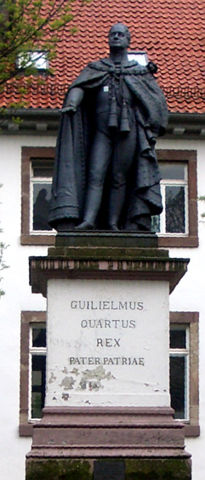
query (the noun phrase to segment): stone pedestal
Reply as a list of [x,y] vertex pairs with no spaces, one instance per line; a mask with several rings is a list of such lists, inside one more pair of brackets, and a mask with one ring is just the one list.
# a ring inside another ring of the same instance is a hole
[[30,281],[33,292],[40,292],[48,298],[47,318],[47,380],[46,403],[41,422],[34,427],[32,450],[27,456],[27,480],[42,479],[84,479],[105,480],[166,478],[187,480],[191,478],[189,454],[184,451],[183,425],[174,420],[169,395],[169,295],[186,271],[188,260],[169,258],[168,251],[157,249],[157,238],[153,235],[96,233],[58,234],[55,248],[50,248],[47,257],[34,257],[30,259]]

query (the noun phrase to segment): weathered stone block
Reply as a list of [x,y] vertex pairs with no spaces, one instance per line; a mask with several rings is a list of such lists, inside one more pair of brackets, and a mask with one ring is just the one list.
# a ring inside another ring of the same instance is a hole
[[171,458],[167,459],[166,458],[160,459],[149,458],[149,459],[143,458],[145,459],[130,459],[125,461],[126,466],[125,471],[126,471],[125,480],[191,480],[191,463],[190,459]]
[[91,465],[88,461],[82,460],[58,459],[53,459],[31,459],[27,460],[26,471],[26,480],[92,480],[92,469]]
[[191,463],[190,459],[180,458],[144,458],[128,459],[114,458],[97,460],[93,459],[86,460],[74,459],[31,459],[27,459],[26,480],[191,480]]

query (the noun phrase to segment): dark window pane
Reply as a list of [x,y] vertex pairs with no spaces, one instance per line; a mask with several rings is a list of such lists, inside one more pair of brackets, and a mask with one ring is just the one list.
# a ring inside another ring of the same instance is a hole
[[166,189],[166,232],[173,233],[185,233],[185,196],[184,187],[176,186],[167,186]]
[[182,329],[180,329],[170,330],[170,348],[186,348],[186,329],[184,328]]
[[171,402],[171,406],[175,411],[175,418],[181,419],[185,418],[185,357],[179,356],[174,357],[170,356],[170,386]]
[[34,159],[36,160],[32,160],[32,164],[33,174],[34,177],[43,177],[52,178],[53,174],[53,167],[54,163],[53,159]]
[[41,418],[42,414],[42,409],[44,405],[45,397],[45,393],[46,371],[46,359],[45,355],[33,355],[32,358],[32,393],[31,404],[32,402],[31,409],[31,418]]
[[185,165],[182,163],[164,163],[164,162],[159,164],[161,177],[163,179],[183,180],[185,179]]
[[51,184],[45,183],[38,183],[33,185],[33,230],[51,230],[51,228],[48,224],[48,218],[49,208],[51,196]]
[[46,328],[44,327],[33,327],[32,330],[32,346],[35,347],[46,347]]

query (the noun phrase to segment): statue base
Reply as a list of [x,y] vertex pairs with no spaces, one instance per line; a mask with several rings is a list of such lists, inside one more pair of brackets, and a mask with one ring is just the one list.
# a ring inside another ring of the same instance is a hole
[[183,425],[173,420],[173,410],[169,408],[152,408],[148,409],[142,408],[53,408],[49,407],[44,409],[43,420],[34,427],[32,450],[27,456],[26,469],[26,480],[59,480],[63,479],[94,480],[128,480],[133,478],[147,480],[151,478],[158,480],[170,479],[175,480],[191,480],[191,468],[190,455],[184,449]]
[[83,247],[87,246],[92,247],[120,247],[124,248],[126,247],[135,248],[140,247],[157,248],[158,244],[158,238],[156,234],[151,232],[141,232],[141,233],[122,231],[117,232],[109,231],[98,231],[82,231],[62,232],[57,234],[56,239],[56,247],[65,246],[69,247],[73,246]]
[[46,404],[41,422],[34,425],[32,447],[26,459],[26,480],[135,480],[165,480],[191,480],[190,456],[184,449],[183,425],[173,419],[173,411],[170,407],[168,380],[169,348],[168,340],[169,322],[168,296],[186,272],[188,259],[169,258],[168,251],[157,249],[157,236],[125,233],[91,232],[86,233],[59,234],[56,239],[56,247],[49,249],[47,257],[30,257],[30,280],[32,291],[48,297],[47,374],[47,385]]
[[59,459],[51,459],[37,460],[34,462],[27,462],[27,473],[26,480],[84,480],[160,480],[168,479],[173,480],[191,480],[190,471],[190,461],[187,459],[154,459],[139,459],[137,458],[133,459],[127,458],[123,459],[119,458],[105,459],[98,460],[94,459],[67,459],[69,458]]

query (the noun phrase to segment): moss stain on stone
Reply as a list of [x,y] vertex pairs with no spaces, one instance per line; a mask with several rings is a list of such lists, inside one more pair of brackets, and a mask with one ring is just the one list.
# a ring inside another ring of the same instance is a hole
[[140,459],[126,460],[126,471],[125,480],[191,480],[191,467],[189,459],[150,459]]
[[[125,467],[125,475],[124,480],[191,480],[191,460],[188,458],[166,458],[162,459],[152,458],[147,458],[129,459],[127,458],[122,461]],[[84,460],[72,459],[74,460],[64,459],[27,459],[26,480],[93,480],[93,463],[94,459]],[[101,459],[102,467],[103,469],[103,461],[116,462],[117,458]]]
[[92,480],[92,472],[91,465],[88,461],[74,460],[51,459],[47,460],[31,460],[27,461],[26,480]]

